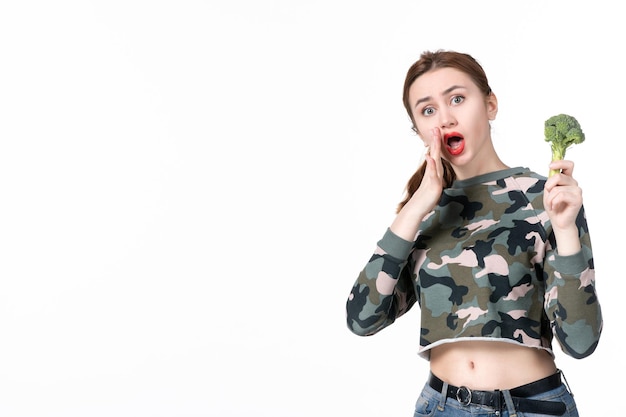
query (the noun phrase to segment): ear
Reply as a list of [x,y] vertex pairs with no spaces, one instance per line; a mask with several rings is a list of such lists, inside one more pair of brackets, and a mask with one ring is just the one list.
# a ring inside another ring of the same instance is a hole
[[486,99],[486,103],[489,120],[493,121],[496,117],[498,110],[498,103],[496,95],[495,95],[492,91]]

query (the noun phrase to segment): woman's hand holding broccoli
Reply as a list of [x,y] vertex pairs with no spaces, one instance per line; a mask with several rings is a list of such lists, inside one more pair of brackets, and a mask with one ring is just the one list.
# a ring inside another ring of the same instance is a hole
[[579,124],[572,116],[561,114],[548,119],[545,123],[545,140],[551,142],[552,154],[552,161],[549,166],[550,170],[544,189],[544,206],[549,217],[558,243],[557,245],[559,255],[569,255],[577,253],[581,249],[576,223],[576,219],[583,204],[582,195],[582,190],[573,176],[574,162],[564,159],[566,151],[569,146],[583,142],[585,137]]

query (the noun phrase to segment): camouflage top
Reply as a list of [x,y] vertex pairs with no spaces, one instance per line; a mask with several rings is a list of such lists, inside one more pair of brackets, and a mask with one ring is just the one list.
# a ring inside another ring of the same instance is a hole
[[563,351],[574,358],[585,358],[595,350],[602,330],[602,315],[595,289],[595,277],[591,243],[583,207],[576,221],[583,250],[571,256],[558,256],[549,218],[543,207],[543,187],[546,179],[526,168],[518,167],[454,182],[451,188],[445,189],[437,206],[424,219],[414,242],[407,241],[387,230],[369,261],[356,280],[346,305],[348,327],[354,334],[365,336],[374,334],[391,324],[417,302],[421,308],[421,333],[419,354],[427,360],[431,348],[440,344],[463,340],[499,340],[547,350],[553,355],[552,342],[555,335]]

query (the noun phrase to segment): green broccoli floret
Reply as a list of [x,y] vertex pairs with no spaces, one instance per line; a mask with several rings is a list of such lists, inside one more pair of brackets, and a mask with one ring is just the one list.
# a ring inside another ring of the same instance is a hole
[[[550,118],[545,121],[545,142],[551,142],[552,157],[552,161],[564,159],[567,150],[571,145],[581,143],[586,139],[578,121],[572,116],[565,114],[559,114]],[[559,172],[558,170],[550,170],[549,177]]]

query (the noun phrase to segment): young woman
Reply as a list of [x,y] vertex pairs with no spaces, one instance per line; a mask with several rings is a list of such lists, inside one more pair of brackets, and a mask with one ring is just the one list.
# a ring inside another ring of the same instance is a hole
[[573,176],[574,163],[568,160],[551,162],[549,168],[561,171],[548,178],[523,167],[509,167],[498,157],[491,139],[490,122],[495,119],[499,104],[479,63],[467,54],[451,51],[424,52],[406,74],[403,101],[414,128],[426,147],[425,161],[408,182],[406,196],[397,209],[397,215],[377,245],[376,250],[354,284],[346,305],[348,328],[357,335],[370,336],[387,327],[417,303],[421,310],[420,356],[430,361],[430,375],[417,401],[414,416],[579,416],[573,397],[556,363],[551,342],[555,339],[566,354],[581,359],[595,351],[602,329],[602,316],[596,293],[592,250],[582,200],[582,192]]

